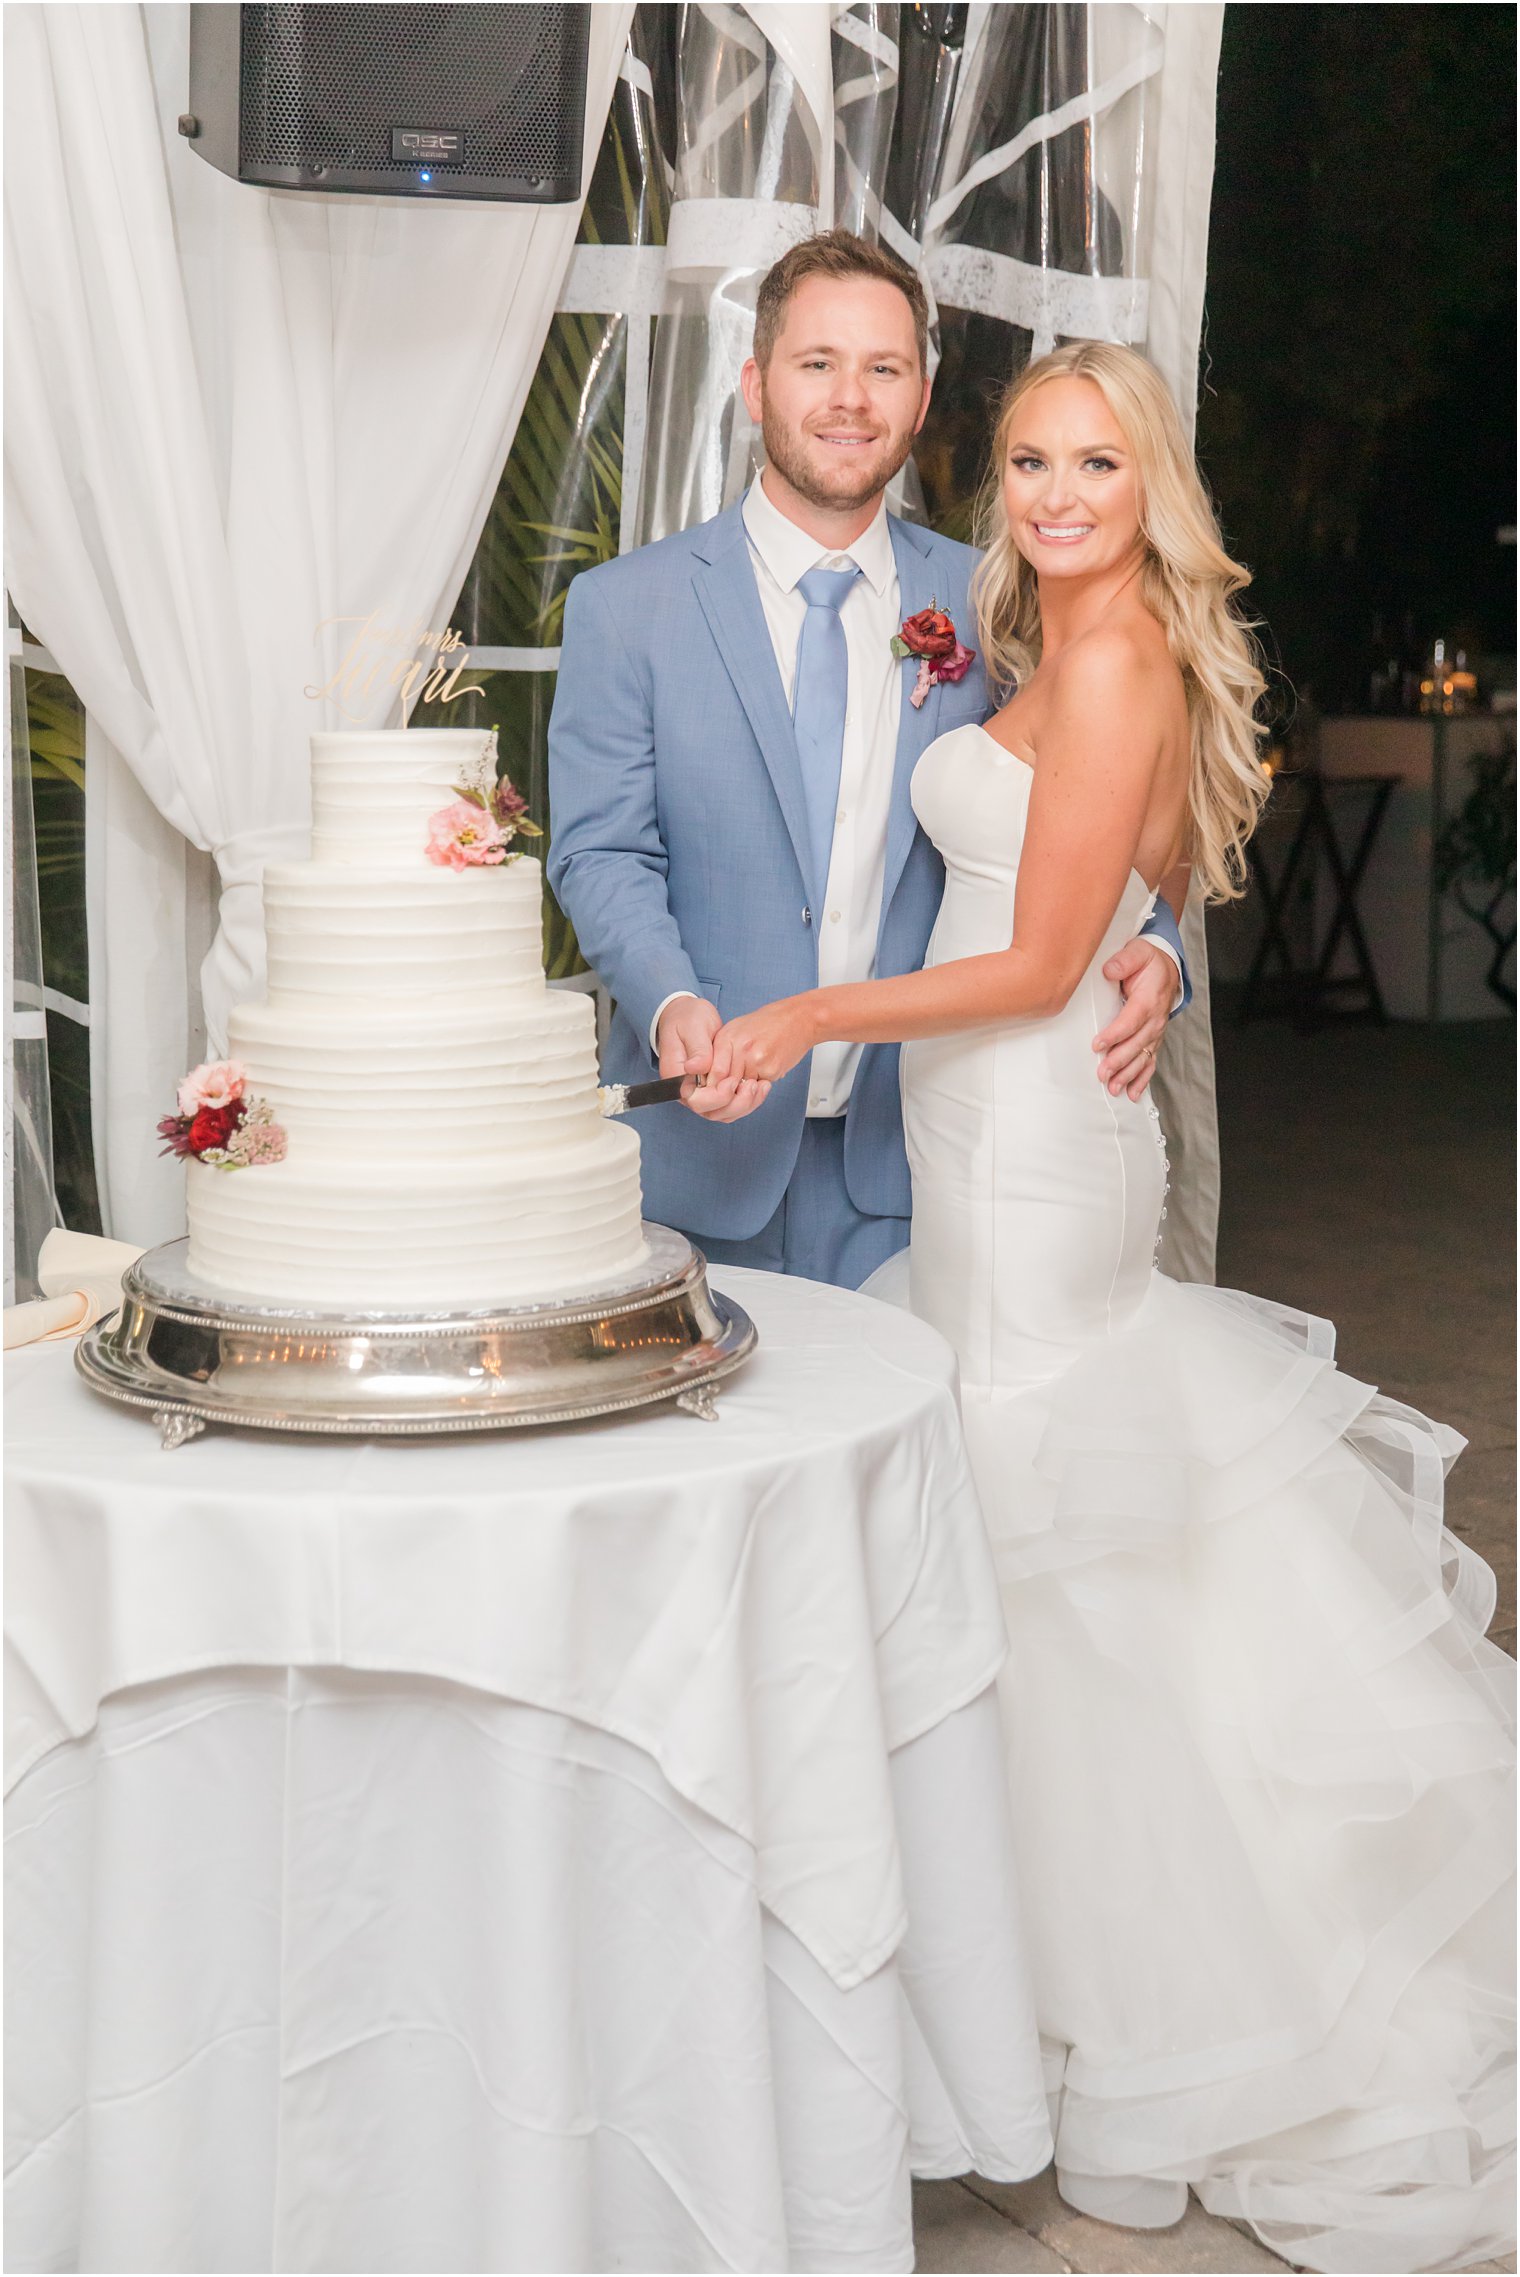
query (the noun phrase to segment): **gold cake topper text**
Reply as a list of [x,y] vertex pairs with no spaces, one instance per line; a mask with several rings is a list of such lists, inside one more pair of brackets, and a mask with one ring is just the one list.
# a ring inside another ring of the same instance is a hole
[[370,715],[375,690],[390,686],[399,690],[403,726],[417,701],[450,703],[466,695],[485,692],[480,683],[459,685],[461,675],[469,668],[470,654],[458,630],[427,631],[415,623],[404,627],[388,626],[377,611],[364,616],[332,617],[317,626],[317,639],[332,626],[355,628],[340,662],[324,685],[307,684],[303,693],[311,700],[330,699],[343,715],[361,721]]

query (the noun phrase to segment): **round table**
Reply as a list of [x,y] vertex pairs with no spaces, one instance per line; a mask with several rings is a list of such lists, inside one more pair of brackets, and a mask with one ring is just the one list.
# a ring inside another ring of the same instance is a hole
[[166,1453],[147,1419],[92,1396],[57,1345],[10,1357],[6,1605],[8,2261],[14,2267],[149,2269],[909,2269],[909,2172],[1028,2176],[1050,2150],[992,1683],[1005,1649],[998,1594],[959,1435],[952,1354],[927,1326],[865,1297],[730,1269],[713,1276],[757,1321],[760,1352],[723,1391],[716,1426],[666,1409],[562,1430],[419,1442],[337,1442],[218,1432]]

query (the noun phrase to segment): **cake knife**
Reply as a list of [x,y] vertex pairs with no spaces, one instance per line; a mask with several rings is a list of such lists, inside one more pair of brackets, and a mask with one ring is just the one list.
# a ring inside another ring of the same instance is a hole
[[630,1085],[620,1084],[600,1086],[598,1094],[600,1113],[605,1117],[618,1117],[635,1109],[679,1101],[686,1079],[682,1075]]

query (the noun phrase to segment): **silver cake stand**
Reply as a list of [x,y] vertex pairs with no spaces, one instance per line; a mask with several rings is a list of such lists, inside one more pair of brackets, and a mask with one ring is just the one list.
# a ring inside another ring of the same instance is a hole
[[682,1234],[646,1222],[647,1259],[635,1279],[554,1302],[485,1309],[329,1312],[230,1298],[191,1279],[184,1238],[148,1251],[124,1275],[122,1312],[88,1331],[76,1349],[76,1364],[89,1385],[105,1396],[153,1414],[166,1448],[181,1445],[213,1423],[276,1431],[357,1436],[419,1436],[567,1423],[672,1401],[697,1417],[716,1419],[715,1388],[755,1349],[756,1329],[740,1307],[709,1291],[704,1258]]

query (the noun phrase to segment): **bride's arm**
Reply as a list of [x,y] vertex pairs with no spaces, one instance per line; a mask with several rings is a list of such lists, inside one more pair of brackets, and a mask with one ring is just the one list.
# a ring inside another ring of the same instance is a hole
[[1164,739],[1164,693],[1155,667],[1123,632],[1089,634],[1065,663],[1043,724],[1017,881],[1012,939],[1008,948],[889,979],[815,989],[739,1017],[722,1029],[736,1072],[776,1081],[819,1043],[909,1040],[1060,1011],[1091,963],[1118,906],[1132,868]]
[[1192,863],[1185,859],[1178,862],[1162,880],[1159,889],[1160,895],[1169,905],[1180,927],[1191,882]]

